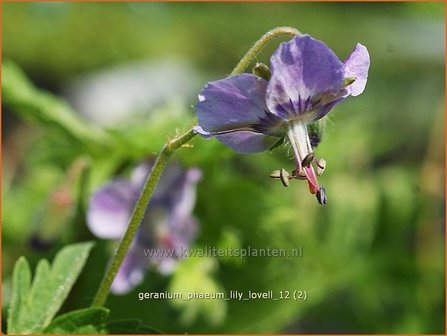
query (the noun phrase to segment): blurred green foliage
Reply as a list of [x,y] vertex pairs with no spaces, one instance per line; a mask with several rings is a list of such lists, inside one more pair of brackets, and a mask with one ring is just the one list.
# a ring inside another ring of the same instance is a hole
[[[273,247],[290,249],[303,246],[303,258],[201,258],[184,260],[175,274],[169,278],[150,271],[144,284],[127,296],[112,296],[107,303],[112,318],[139,318],[146,324],[171,333],[272,333],[276,332],[339,333],[444,333],[445,320],[444,113],[445,109],[444,22],[445,4],[429,3],[2,3],[3,59],[11,59],[23,69],[32,82],[59,95],[65,84],[78,74],[137,60],[154,60],[172,56],[185,58],[210,80],[224,77],[259,36],[273,27],[289,25],[324,41],[343,59],[358,41],[367,46],[372,57],[368,86],[361,96],[344,101],[330,114],[323,140],[316,153],[329,163],[321,180],[328,192],[329,204],[321,208],[302,183],[294,183],[287,189],[267,178],[273,169],[292,167],[287,148],[249,156],[238,155],[214,140],[206,141],[196,136],[190,148],[181,148],[173,159],[202,168],[205,177],[199,187],[196,211],[202,229],[195,247]],[[129,171],[133,164],[157,152],[167,137],[191,125],[193,96],[185,106],[171,102],[112,128],[97,130],[74,114],[70,107],[53,96],[32,87],[12,63],[3,63],[3,173],[2,178],[3,304],[7,305],[13,264],[23,254],[34,266],[41,257],[50,258],[64,244],[93,238],[85,227],[85,209],[90,191],[114,176]],[[30,234],[40,228],[35,214],[67,179],[67,172],[79,156],[89,160],[87,179],[76,184],[76,195],[80,202],[65,234],[49,252],[36,252],[29,247]],[[308,301],[192,301],[180,304],[167,301],[139,301],[136,293],[194,289],[203,291],[254,291],[307,290]],[[89,306],[110,254],[111,245],[101,241],[94,251],[62,311]],[[169,109],[179,109],[181,117],[149,118],[154,112],[163,117]],[[265,63],[278,43],[273,43],[258,58]],[[55,106],[62,108],[68,119],[53,111]]]

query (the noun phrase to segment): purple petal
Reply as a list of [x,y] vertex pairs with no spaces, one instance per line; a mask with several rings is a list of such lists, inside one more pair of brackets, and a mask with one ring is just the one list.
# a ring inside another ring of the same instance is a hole
[[369,53],[366,47],[359,43],[358,43],[355,48],[353,52],[347,57],[344,63],[343,69],[345,77],[356,77],[354,83],[349,86],[352,96],[356,96],[361,94],[363,92],[366,85],[370,63]]
[[129,182],[123,181],[114,181],[102,187],[93,194],[90,199],[87,215],[87,224],[91,232],[99,238],[110,239],[117,239],[121,238],[125,231],[138,194],[135,193],[135,190]]
[[182,248],[184,249],[188,249],[197,236],[198,232],[198,224],[196,219],[190,215],[183,217],[179,217],[174,214],[170,219],[170,227],[171,225],[170,233],[170,237],[172,248],[179,252]]
[[156,190],[157,196],[154,198],[146,212],[144,221],[140,228],[140,238],[144,240],[146,245],[151,244],[158,237],[165,237],[169,238],[171,232],[183,227],[183,223],[191,218],[196,199],[196,188],[202,174],[200,170],[196,168],[191,168],[186,170],[175,164],[171,164],[167,166],[161,178]]
[[175,191],[171,212],[175,214],[178,218],[190,217],[196,202],[196,193],[197,185],[201,177],[201,171],[196,168],[192,168],[185,172],[182,177],[182,180],[178,182]]
[[[155,190],[152,198],[151,203],[158,204],[165,202],[166,197],[172,194],[178,193],[175,189],[175,185],[184,177],[185,173],[183,168],[176,164],[170,164],[166,166],[166,167]],[[138,194],[140,193],[143,187],[147,177],[153,165],[153,161],[147,161],[138,165],[133,171],[131,177],[131,182]]]
[[170,164],[166,166],[166,167],[161,177],[154,194],[154,200],[156,204],[160,204],[165,207],[167,207],[171,204],[171,200],[178,192],[178,185],[183,183],[185,172],[184,168],[177,164]]
[[337,94],[343,86],[343,80],[342,63],[331,49],[330,49],[322,42],[307,35],[296,37],[289,42],[281,44],[277,51],[271,56],[271,64],[272,76],[269,82],[266,95],[267,105],[270,111],[283,119],[287,119],[294,115],[299,114],[301,115],[313,108],[312,104],[325,94]]
[[277,137],[264,135],[264,134],[251,131],[247,131],[237,130],[227,132],[223,132],[219,134],[213,134],[209,132],[204,131],[200,126],[195,126],[194,130],[205,138],[207,139],[212,137],[216,137],[219,141],[228,146],[237,152],[243,154],[248,154],[260,152],[267,150],[280,139]]
[[133,185],[136,190],[141,190],[143,187],[147,177],[151,169],[153,164],[153,160],[148,160],[141,163],[132,171],[132,174],[130,180],[131,184]]
[[162,274],[164,275],[168,275],[172,274],[175,270],[177,266],[178,262],[178,260],[171,258],[167,258],[162,260],[161,260],[157,266],[158,271]]
[[259,122],[260,118],[265,116],[267,108],[265,102],[265,93],[267,85],[267,81],[259,77],[249,74],[241,74],[221,80],[208,83],[202,90],[199,95],[199,101],[196,106],[196,111],[201,129],[205,132],[214,132],[244,128],[251,128],[251,125]]
[[314,119],[315,121],[321,119],[335,107],[335,105],[344,100],[348,95],[345,95],[325,105],[318,109],[317,113]]
[[163,251],[167,254],[161,254],[157,257],[152,257],[151,262],[156,265],[159,272],[163,274],[169,274],[173,272],[178,261],[180,259],[186,255],[184,254],[191,245],[197,235],[198,227],[196,219],[189,215],[182,217],[174,213],[169,217],[169,227],[168,231],[160,233],[158,239],[158,248],[160,252]]
[[111,286],[111,291],[115,294],[125,294],[129,292],[143,281],[147,265],[147,261],[144,255],[144,251],[142,247],[138,244],[133,243],[130,248],[114,280]]
[[178,248],[178,241],[190,242],[195,238],[198,230],[197,223],[192,214],[196,202],[197,186],[202,174],[200,170],[196,168],[192,168],[186,171],[182,171],[181,175],[171,182],[170,188],[164,198],[163,204],[167,211],[167,213],[164,230],[158,232],[159,236],[166,238],[165,242],[170,242],[167,247]]
[[[147,226],[141,228],[145,231],[140,231],[140,241],[144,242],[145,246],[155,246],[159,254],[152,256],[150,262],[156,266],[159,272],[165,274],[169,274],[174,270],[177,263],[177,259],[181,257],[183,251],[189,247],[197,235],[198,229],[197,221],[192,215],[196,199],[196,192],[197,184],[201,177],[201,171],[193,167],[187,171],[181,170],[178,176],[178,170],[172,168],[178,166],[172,166],[166,170],[167,174],[161,178],[170,180],[165,184],[170,186],[164,196],[159,198],[157,205],[153,204],[148,210],[146,214],[148,219]],[[153,243],[153,237],[157,240]]]
[[263,135],[265,134],[249,131],[235,131],[224,134],[216,135],[217,139],[224,144],[230,147],[234,150],[239,153],[246,154],[261,152],[266,150],[275,144],[279,139],[278,137]]
[[198,230],[197,222],[192,214],[196,201],[197,185],[201,178],[201,171],[196,168],[192,168],[183,172],[182,175],[171,188],[170,199],[166,202],[168,209],[168,216],[165,229],[167,230],[161,236],[165,238],[164,243],[170,246],[163,246],[166,248],[172,248],[177,249],[183,247],[188,247],[190,243],[194,240],[197,234]]

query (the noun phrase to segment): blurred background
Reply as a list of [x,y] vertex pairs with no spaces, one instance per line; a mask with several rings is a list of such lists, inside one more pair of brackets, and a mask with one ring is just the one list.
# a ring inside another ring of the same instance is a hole
[[[291,171],[293,162],[286,148],[254,155],[238,155],[215,140],[192,139],[193,148],[181,148],[173,160],[203,169],[195,213],[201,228],[194,246],[303,248],[302,258],[191,258],[182,261],[174,274],[167,277],[150,270],[143,284],[126,296],[111,296],[107,302],[112,318],[140,318],[144,323],[168,333],[406,333],[440,334],[445,332],[445,168],[444,163],[445,61],[445,4],[439,3],[2,3],[2,58],[9,71],[3,70],[2,143],[2,315],[5,319],[9,301],[11,269],[19,256],[25,255],[34,267],[39,258],[51,258],[64,244],[95,239],[85,226],[85,214],[90,192],[114,177],[128,174],[134,165],[157,152],[168,137],[191,126],[197,94],[206,82],[225,77],[251,45],[265,32],[276,26],[292,26],[325,42],[343,60],[359,42],[367,46],[372,60],[367,87],[361,96],[345,100],[331,112],[317,155],[328,160],[326,172],[319,180],[326,187],[329,203],[321,207],[299,181],[286,188],[268,178],[270,171],[283,167]],[[166,300],[138,301],[137,292],[161,292],[166,290],[203,292],[307,290],[307,301],[279,300],[230,301],[210,300],[179,302]],[[99,240],[63,311],[89,306],[115,243]],[[67,101],[78,115],[75,120],[59,118],[51,111],[70,110],[52,95]],[[267,47],[257,60],[267,63],[281,39]],[[24,82],[19,66],[37,88],[52,92],[48,97]]]

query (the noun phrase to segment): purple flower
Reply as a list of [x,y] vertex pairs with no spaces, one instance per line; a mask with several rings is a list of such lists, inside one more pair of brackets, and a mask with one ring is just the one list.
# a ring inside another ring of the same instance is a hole
[[271,58],[271,77],[269,81],[251,74],[242,74],[209,83],[200,92],[196,110],[199,123],[194,129],[205,138],[213,137],[240,153],[254,153],[269,149],[286,136],[295,154],[296,169],[291,176],[281,176],[282,180],[292,178],[303,178],[307,179],[311,193],[316,194],[320,203],[326,203],[324,188],[319,186],[312,163],[314,156],[307,125],[324,117],[335,105],[351,95],[356,96],[362,93],[366,84],[370,62],[367,49],[359,43],[343,63],[324,43],[309,36],[297,36],[287,43],[282,43]]
[[[153,265],[162,273],[167,274],[171,273],[182,253],[191,245],[197,234],[197,223],[192,213],[196,197],[196,187],[201,177],[201,172],[195,168],[185,170],[174,164],[167,166],[156,189],[150,204],[146,210],[145,217],[113,283],[112,290],[115,294],[125,294],[143,281],[144,275],[148,266]],[[87,224],[92,233],[100,238],[109,239],[120,239],[124,234],[129,220],[143,185],[152,165],[151,163],[145,163],[140,165],[134,170],[130,180],[115,180],[99,188],[91,197],[87,214]]]

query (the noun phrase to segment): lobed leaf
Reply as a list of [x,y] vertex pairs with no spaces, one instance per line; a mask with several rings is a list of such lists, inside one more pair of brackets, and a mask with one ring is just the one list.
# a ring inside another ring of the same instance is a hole
[[56,256],[51,268],[47,260],[42,260],[38,263],[33,283],[30,289],[31,277],[31,272],[28,264],[25,258],[21,257],[16,264],[14,271],[13,278],[12,298],[8,323],[8,333],[15,334],[19,334],[40,333],[48,326],[64,302],[84,266],[91,249],[94,243],[88,242],[86,243],[79,243],[64,247]]
[[24,257],[20,257],[16,263],[13,271],[12,282],[12,288],[11,301],[9,309],[8,321],[8,325],[7,334],[17,334],[19,329],[20,316],[20,312],[25,304],[29,293],[31,282],[31,271],[29,265],[27,261]]

